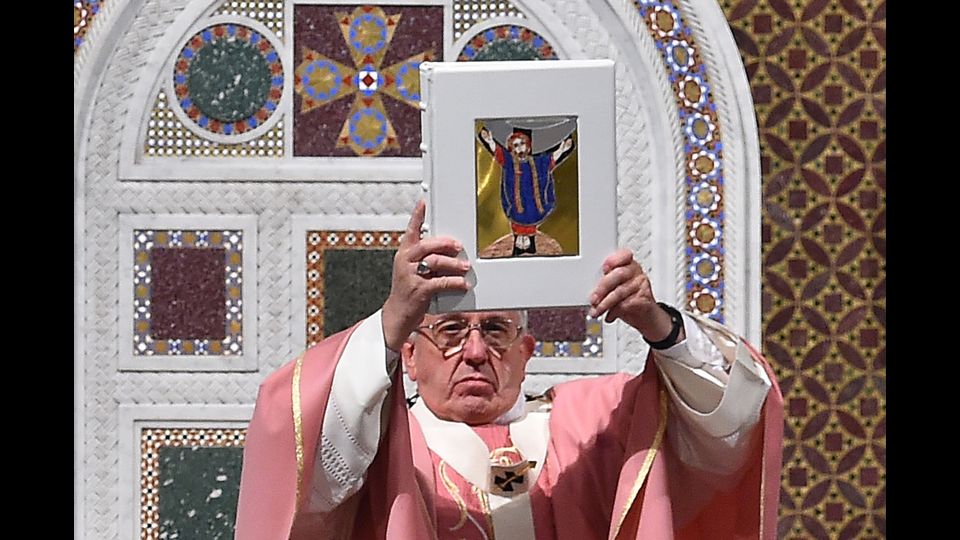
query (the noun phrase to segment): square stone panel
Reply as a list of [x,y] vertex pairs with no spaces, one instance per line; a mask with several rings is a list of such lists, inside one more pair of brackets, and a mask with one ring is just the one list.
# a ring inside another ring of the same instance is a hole
[[307,230],[305,238],[306,246],[306,347],[313,346],[324,338],[348,327],[373,313],[382,306],[389,293],[393,259],[403,231],[340,230],[314,231]]
[[121,214],[119,218],[118,297],[119,370],[124,371],[249,371],[257,369],[257,215]]
[[149,230],[133,230],[134,250],[133,281],[134,291],[133,354],[140,356],[163,355],[185,355],[222,356],[243,354],[242,322],[243,230]]
[[159,509],[160,523],[159,534],[161,538],[183,538],[228,539],[233,537],[239,491],[243,448],[208,448],[164,447],[159,450]]
[[238,428],[145,428],[140,431],[139,461],[140,509],[141,521],[140,540],[158,540],[166,538],[228,539],[233,538],[242,463],[242,449],[247,430]]
[[531,334],[539,341],[583,341],[586,337],[586,308],[557,308],[555,309],[537,309],[528,311],[528,327]]
[[332,249],[327,251],[324,257],[324,300],[323,325],[325,337],[347,328],[372,314],[382,306],[390,291],[393,260],[396,251],[392,249],[366,249],[362,250]]
[[225,250],[221,248],[174,248],[156,247],[150,250],[150,262],[152,270],[152,278],[150,300],[151,309],[150,334],[154,339],[210,339],[221,340],[225,338],[226,296],[224,285],[225,265]]

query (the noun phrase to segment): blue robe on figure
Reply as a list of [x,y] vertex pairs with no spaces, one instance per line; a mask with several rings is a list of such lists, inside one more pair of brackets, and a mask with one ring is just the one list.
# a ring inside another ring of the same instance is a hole
[[517,164],[514,155],[498,144],[494,157],[503,169],[501,184],[501,205],[511,223],[526,226],[534,226],[540,224],[555,209],[556,201],[553,172],[555,165],[552,152],[548,151],[529,157]]

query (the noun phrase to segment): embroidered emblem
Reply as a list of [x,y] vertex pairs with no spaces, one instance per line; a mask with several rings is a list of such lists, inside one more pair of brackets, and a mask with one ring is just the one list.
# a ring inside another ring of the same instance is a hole
[[516,447],[507,447],[493,450],[490,455],[490,473],[489,492],[495,495],[510,497],[527,491],[529,487],[526,472],[536,466],[536,461],[526,460]]

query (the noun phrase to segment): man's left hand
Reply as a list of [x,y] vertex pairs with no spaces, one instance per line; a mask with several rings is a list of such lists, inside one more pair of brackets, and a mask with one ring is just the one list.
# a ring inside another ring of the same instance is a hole
[[588,314],[592,317],[597,317],[606,313],[605,321],[609,323],[619,318],[636,329],[649,341],[656,342],[664,339],[669,335],[672,325],[670,315],[658,306],[654,297],[649,279],[640,264],[634,259],[633,254],[629,249],[620,249],[606,258],[602,265],[603,276],[591,293],[590,300],[591,308]]

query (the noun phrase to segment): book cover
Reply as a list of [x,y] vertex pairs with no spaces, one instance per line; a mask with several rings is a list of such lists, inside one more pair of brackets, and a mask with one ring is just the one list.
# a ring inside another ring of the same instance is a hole
[[588,305],[588,296],[599,278],[602,260],[616,249],[616,194],[614,64],[609,60],[440,63],[426,62],[420,65],[424,181],[427,203],[426,235],[454,236],[465,246],[463,255],[472,263],[470,292],[437,295],[430,310],[435,312],[577,306]]

